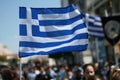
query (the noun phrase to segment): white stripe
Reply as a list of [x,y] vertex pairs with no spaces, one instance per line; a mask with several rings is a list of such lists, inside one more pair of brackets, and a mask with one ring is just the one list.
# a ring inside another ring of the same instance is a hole
[[96,20],[89,18],[85,19],[88,21],[86,22],[94,22]]
[[71,39],[75,36],[82,33],[87,33],[87,28],[83,28],[83,29],[78,30],[73,33],[73,35],[68,35],[57,37],[48,38],[44,37],[37,37],[31,36],[33,37],[25,36],[20,36],[20,41],[24,41],[33,42],[39,42],[43,43],[52,42],[57,42],[66,41]]
[[32,16],[31,10],[32,9],[27,7],[26,9],[27,11],[27,19],[32,19],[31,15]]
[[77,9],[73,11],[68,13],[62,14],[38,14],[38,20],[63,20],[72,18],[78,15],[80,15],[80,13]]
[[103,28],[99,27],[89,26],[88,29],[92,30],[103,31]]
[[98,22],[92,19],[88,19],[87,23],[88,25],[88,22],[91,22],[95,25],[102,26],[102,23],[100,22]]
[[32,18],[31,19],[32,14],[31,13],[31,9],[29,8],[27,8],[27,20],[25,20],[29,22],[25,25],[27,25],[27,35],[32,36],[32,32],[31,25],[30,23]]
[[[100,26],[102,26],[102,23],[100,22],[94,22],[94,25]],[[103,27],[101,27],[101,28],[102,28]]]
[[101,18],[96,16],[95,17],[94,16],[95,20],[101,21]]
[[59,45],[59,46],[50,47],[46,48],[38,48],[24,47],[20,47],[20,52],[25,52],[29,53],[34,52],[39,52],[43,51],[46,52],[60,48],[70,46],[84,45],[88,44],[88,39],[81,39],[79,40],[75,40],[71,42]]
[[18,19],[20,20],[20,24],[26,24],[35,25],[39,25],[39,21],[34,19]]
[[89,17],[90,15],[91,14],[85,13],[85,17]]
[[[88,16],[87,20],[91,22],[98,22],[98,21],[101,22],[101,20],[98,19],[98,20],[96,19],[89,18]],[[96,20],[97,20],[97,21]]]
[[61,26],[53,26],[55,25],[47,26],[39,26],[40,32],[48,32],[62,30],[71,30],[76,26],[80,24],[83,24],[84,23],[82,19],[79,20],[69,25]]

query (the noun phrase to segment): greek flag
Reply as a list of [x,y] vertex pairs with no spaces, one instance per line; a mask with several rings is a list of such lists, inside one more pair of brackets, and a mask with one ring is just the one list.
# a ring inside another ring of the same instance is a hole
[[76,7],[77,6],[71,5],[70,6],[61,8],[36,8],[20,7],[19,10],[20,25],[19,27],[20,33],[19,50],[19,57],[22,57],[36,55],[40,54],[45,55],[51,54],[59,52],[77,51],[82,51],[86,49],[88,44],[88,34],[87,29],[84,22],[81,14]]
[[84,17],[86,25],[87,25],[88,30],[88,34],[89,36],[101,39],[104,39],[105,38],[102,25],[101,18],[99,16],[91,15],[87,13],[82,13]]

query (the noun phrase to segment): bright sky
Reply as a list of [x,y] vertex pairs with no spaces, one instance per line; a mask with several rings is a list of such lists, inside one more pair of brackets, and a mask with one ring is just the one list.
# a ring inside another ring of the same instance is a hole
[[60,1],[62,0],[0,0],[0,44],[6,45],[11,52],[18,52],[19,36],[19,8],[20,6],[27,7],[36,7],[40,8],[55,7],[61,7],[61,3]]

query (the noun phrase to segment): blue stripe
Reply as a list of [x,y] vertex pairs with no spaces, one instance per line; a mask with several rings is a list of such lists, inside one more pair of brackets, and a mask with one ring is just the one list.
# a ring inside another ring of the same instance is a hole
[[95,22],[97,22],[101,23],[101,20],[96,20],[95,18]]
[[23,52],[19,52],[19,57],[23,57],[35,55],[41,55],[39,54],[46,55],[51,54],[55,54],[59,52],[68,52],[77,51],[81,51],[86,50],[88,45],[87,44],[85,45],[72,46],[69,46],[55,49],[51,51],[47,52],[43,52],[41,51],[36,53],[34,52],[29,53],[25,52],[27,53]]
[[97,29],[97,27],[102,29],[102,26],[98,25],[93,25],[96,27]]
[[105,38],[103,34],[103,36],[96,35],[92,34],[94,35],[90,34],[91,37],[94,37],[100,39],[104,39]]
[[[32,36],[46,37],[55,37],[67,35],[70,35],[74,34],[75,31],[86,27],[85,26],[84,24],[80,24],[76,26],[71,30],[62,30],[49,32],[41,32],[38,26],[34,26],[33,24],[32,29]],[[47,26],[45,26],[46,28],[47,31]]]
[[66,7],[54,8],[31,8],[32,12],[35,12],[39,14],[59,14],[68,13],[75,10],[76,9],[78,8],[76,6],[72,4],[72,5]]
[[96,30],[88,29],[89,32],[93,32],[102,33],[104,32],[100,30]]
[[24,18],[23,19],[28,17],[25,15],[27,15],[26,8],[24,7],[19,7],[19,18],[22,18],[20,19]]
[[71,39],[67,41],[58,42],[44,43],[32,42],[20,41],[20,47],[25,47],[38,48],[44,48],[49,47],[58,46],[65,43],[69,43],[74,40],[85,39],[89,38],[88,37],[88,34],[86,33],[82,34],[80,34]]
[[20,29],[19,33],[20,32],[19,34],[22,36],[27,36],[27,26],[22,24],[18,25],[20,26],[19,29],[20,27],[19,31]]
[[62,20],[39,20],[39,25],[42,26],[57,25],[68,25],[72,23],[81,19],[82,19],[81,15],[79,15],[75,17],[70,19]]
[[62,8],[31,8],[32,12],[31,10],[32,14],[32,18],[35,19],[39,18],[38,17],[38,14],[62,14],[71,12],[75,10],[76,9],[77,9],[75,5],[70,5],[70,6]]
[[86,15],[84,12],[81,12],[81,14],[85,19]]
[[[57,8],[30,8],[32,13],[32,19],[38,19],[38,14],[62,14],[71,12],[75,10],[76,9],[78,8],[76,6],[72,4],[73,5],[67,6],[69,7]],[[19,10],[19,15],[20,13],[19,18],[23,19],[22,18],[24,19],[28,17],[26,17],[27,13],[26,7],[20,7]]]
[[93,22],[88,22],[88,26],[92,26],[95,27]]
[[96,19],[92,16],[88,16],[88,18],[95,20]]

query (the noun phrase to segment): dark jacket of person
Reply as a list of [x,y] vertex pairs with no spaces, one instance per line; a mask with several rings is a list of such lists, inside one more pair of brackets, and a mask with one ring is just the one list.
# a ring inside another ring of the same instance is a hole
[[50,80],[51,78],[49,74],[45,73],[43,74],[41,73],[37,75],[35,79],[36,80]]

